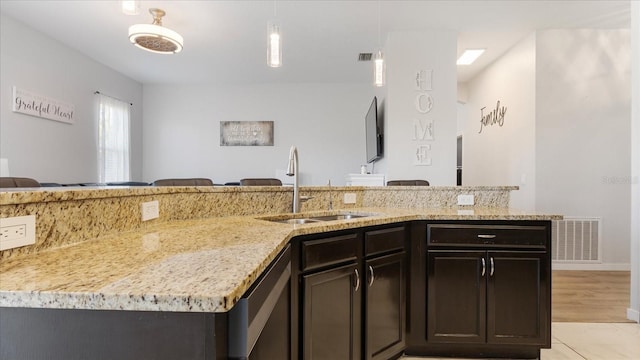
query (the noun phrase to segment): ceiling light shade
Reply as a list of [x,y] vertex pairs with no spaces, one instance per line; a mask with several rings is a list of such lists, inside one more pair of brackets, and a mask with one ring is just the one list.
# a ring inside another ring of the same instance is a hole
[[162,26],[162,18],[166,13],[160,9],[152,8],[148,10],[152,15],[154,19],[153,24],[140,24],[132,25],[129,29],[129,39],[135,46],[151,52],[163,54],[173,54],[182,51],[183,47],[183,37],[176,32],[168,28]]
[[280,31],[280,26],[276,23],[268,23],[268,35],[267,58],[267,63],[269,67],[282,67],[282,39]]
[[374,85],[378,87],[384,86],[386,82],[386,66],[384,60],[383,54],[381,50],[378,50],[375,55],[374,60]]
[[457,65],[470,65],[486,50],[484,49],[467,49],[460,57],[457,61]]
[[127,15],[138,15],[140,12],[140,1],[138,0],[122,0],[121,3],[121,8],[123,13]]

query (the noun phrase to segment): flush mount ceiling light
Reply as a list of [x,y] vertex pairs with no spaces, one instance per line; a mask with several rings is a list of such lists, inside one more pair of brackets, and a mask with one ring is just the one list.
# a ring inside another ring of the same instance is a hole
[[129,39],[135,46],[151,52],[163,54],[173,54],[182,51],[183,47],[183,38],[177,32],[162,26],[162,18],[165,14],[165,11],[155,8],[150,8],[149,11],[154,19],[152,24],[140,24],[132,25],[129,29]]
[[467,49],[460,57],[457,61],[457,65],[470,65],[486,50],[484,49]]

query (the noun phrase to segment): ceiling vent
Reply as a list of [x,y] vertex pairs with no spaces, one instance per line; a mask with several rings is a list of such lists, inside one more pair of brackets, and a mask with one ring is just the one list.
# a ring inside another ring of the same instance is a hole
[[358,56],[358,61],[361,62],[371,61],[373,56],[373,54],[371,53],[360,53]]

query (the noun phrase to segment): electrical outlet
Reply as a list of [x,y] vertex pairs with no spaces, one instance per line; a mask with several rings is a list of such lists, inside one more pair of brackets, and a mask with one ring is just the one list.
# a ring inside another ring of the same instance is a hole
[[141,204],[141,209],[142,221],[146,221],[158,218],[159,216],[159,202],[156,200],[148,202],[146,202]]
[[474,205],[474,195],[464,194],[462,195],[458,195],[457,200],[458,205]]
[[344,204],[355,204],[357,199],[356,197],[356,193],[345,193],[344,196],[343,200]]
[[23,246],[30,245],[35,243],[35,215],[27,215],[29,216],[24,216],[5,218],[0,218],[0,250],[4,250]]

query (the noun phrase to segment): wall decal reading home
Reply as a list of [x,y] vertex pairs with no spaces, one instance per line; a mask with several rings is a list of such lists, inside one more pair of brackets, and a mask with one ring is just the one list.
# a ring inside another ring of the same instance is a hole
[[481,108],[481,118],[480,122],[481,124],[479,133],[482,133],[483,127],[485,126],[497,124],[502,127],[504,123],[505,114],[507,110],[506,106],[500,107],[500,102],[498,99],[495,109],[485,115],[484,112],[485,107]]
[[52,120],[68,123],[74,123],[74,105],[18,88],[14,86],[13,89],[13,106],[12,111],[15,112]]

